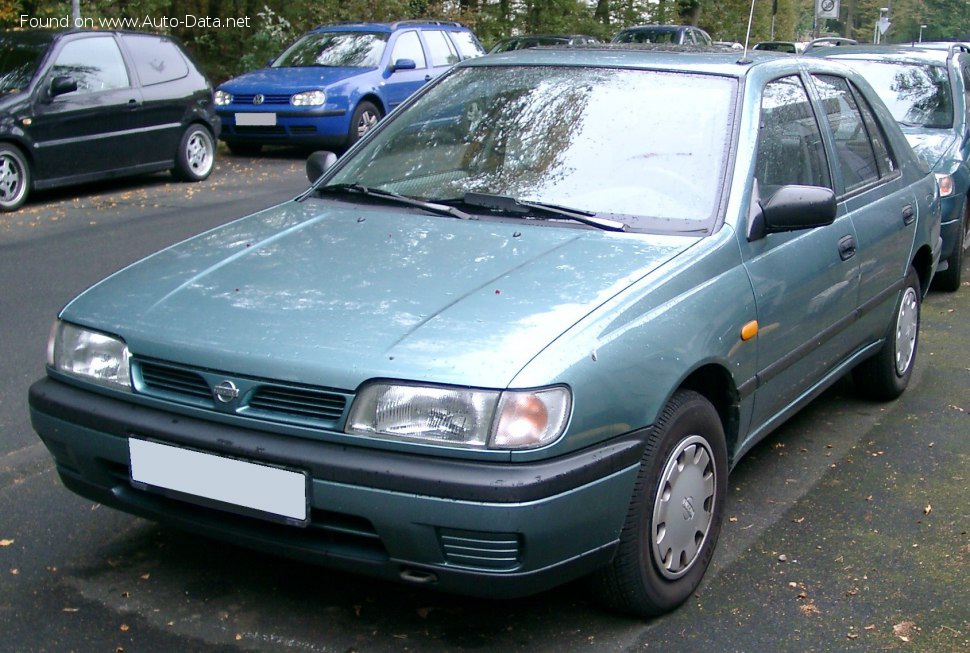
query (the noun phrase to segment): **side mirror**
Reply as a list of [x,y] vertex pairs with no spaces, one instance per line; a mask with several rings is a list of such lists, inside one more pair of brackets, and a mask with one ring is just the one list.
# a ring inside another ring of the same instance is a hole
[[76,91],[78,87],[77,82],[72,76],[57,76],[52,79],[50,86],[50,97],[52,98],[64,94]]
[[392,72],[399,70],[413,70],[417,68],[416,62],[411,59],[398,59],[392,64],[391,69]]
[[306,163],[306,173],[311,185],[317,182],[329,168],[333,166],[337,161],[337,157],[335,153],[328,151],[317,151],[310,154]]
[[749,222],[748,240],[753,241],[764,237],[768,234],[786,232],[831,225],[837,216],[837,203],[834,191],[828,188],[812,186],[790,185],[779,188],[766,202],[761,202],[756,196],[753,200],[757,205]]

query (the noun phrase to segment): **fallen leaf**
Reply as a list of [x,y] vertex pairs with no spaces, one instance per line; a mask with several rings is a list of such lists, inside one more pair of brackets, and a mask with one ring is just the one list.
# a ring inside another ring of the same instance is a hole
[[0,541],[0,547],[6,547],[11,545],[16,541],[12,539],[3,539],[1,540]]
[[893,633],[896,637],[905,642],[909,642],[912,637],[918,629],[915,623],[911,621],[906,621],[893,625]]
[[859,634],[855,633],[848,633],[847,636],[848,639],[853,640],[858,638],[859,636]]
[[932,506],[928,503],[925,508],[923,510],[923,514],[925,515],[929,515],[932,511]]
[[805,615],[821,614],[821,611],[812,603],[806,603],[799,606],[800,611]]

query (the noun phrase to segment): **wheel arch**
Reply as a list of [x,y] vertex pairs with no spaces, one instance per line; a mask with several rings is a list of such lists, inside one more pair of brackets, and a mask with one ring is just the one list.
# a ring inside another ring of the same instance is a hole
[[354,110],[361,102],[369,102],[377,107],[382,113],[382,117],[387,115],[388,111],[382,99],[375,93],[371,92],[367,92],[360,97],[354,106]]
[[693,370],[678,386],[678,390],[684,389],[694,391],[706,398],[714,407],[721,421],[724,431],[728,455],[729,467],[733,465],[734,453],[738,439],[740,426],[740,396],[730,372],[720,364],[710,363]]
[[928,293],[932,277],[932,271],[933,257],[931,249],[928,245],[925,245],[918,250],[913,258],[911,265],[916,271],[919,278],[922,298]]

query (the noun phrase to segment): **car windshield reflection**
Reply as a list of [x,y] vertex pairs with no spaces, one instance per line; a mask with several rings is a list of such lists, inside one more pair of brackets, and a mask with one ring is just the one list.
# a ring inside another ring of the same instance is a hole
[[273,63],[273,67],[299,67],[320,66],[343,67],[375,67],[379,65],[389,34],[373,32],[315,32],[306,35],[281,54]]
[[472,67],[458,70],[419,99],[412,108],[391,122],[341,167],[329,184],[354,183],[423,199],[459,200],[471,192],[507,196],[530,202],[566,206],[601,216],[620,216],[632,229],[667,232],[695,231],[714,223],[722,192],[725,164],[733,127],[734,81],[720,77],[666,72],[566,67],[533,67],[493,68]]

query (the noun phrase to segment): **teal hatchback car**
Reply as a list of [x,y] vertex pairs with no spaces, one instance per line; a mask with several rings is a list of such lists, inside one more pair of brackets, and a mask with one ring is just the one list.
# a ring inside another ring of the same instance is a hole
[[608,606],[645,616],[672,609],[692,595],[711,560],[724,515],[728,472],[746,451],[847,372],[871,398],[890,400],[905,390],[917,356],[921,302],[940,254],[940,200],[936,179],[914,154],[885,107],[858,73],[831,61],[730,52],[661,52],[626,46],[515,51],[464,62],[417,94],[340,159],[320,152],[308,162],[313,185],[303,195],[161,251],[89,288],[60,311],[50,338],[47,375],[30,388],[31,418],[68,488],[95,501],[197,533],[355,572],[448,591],[498,597],[521,596],[584,576]]

